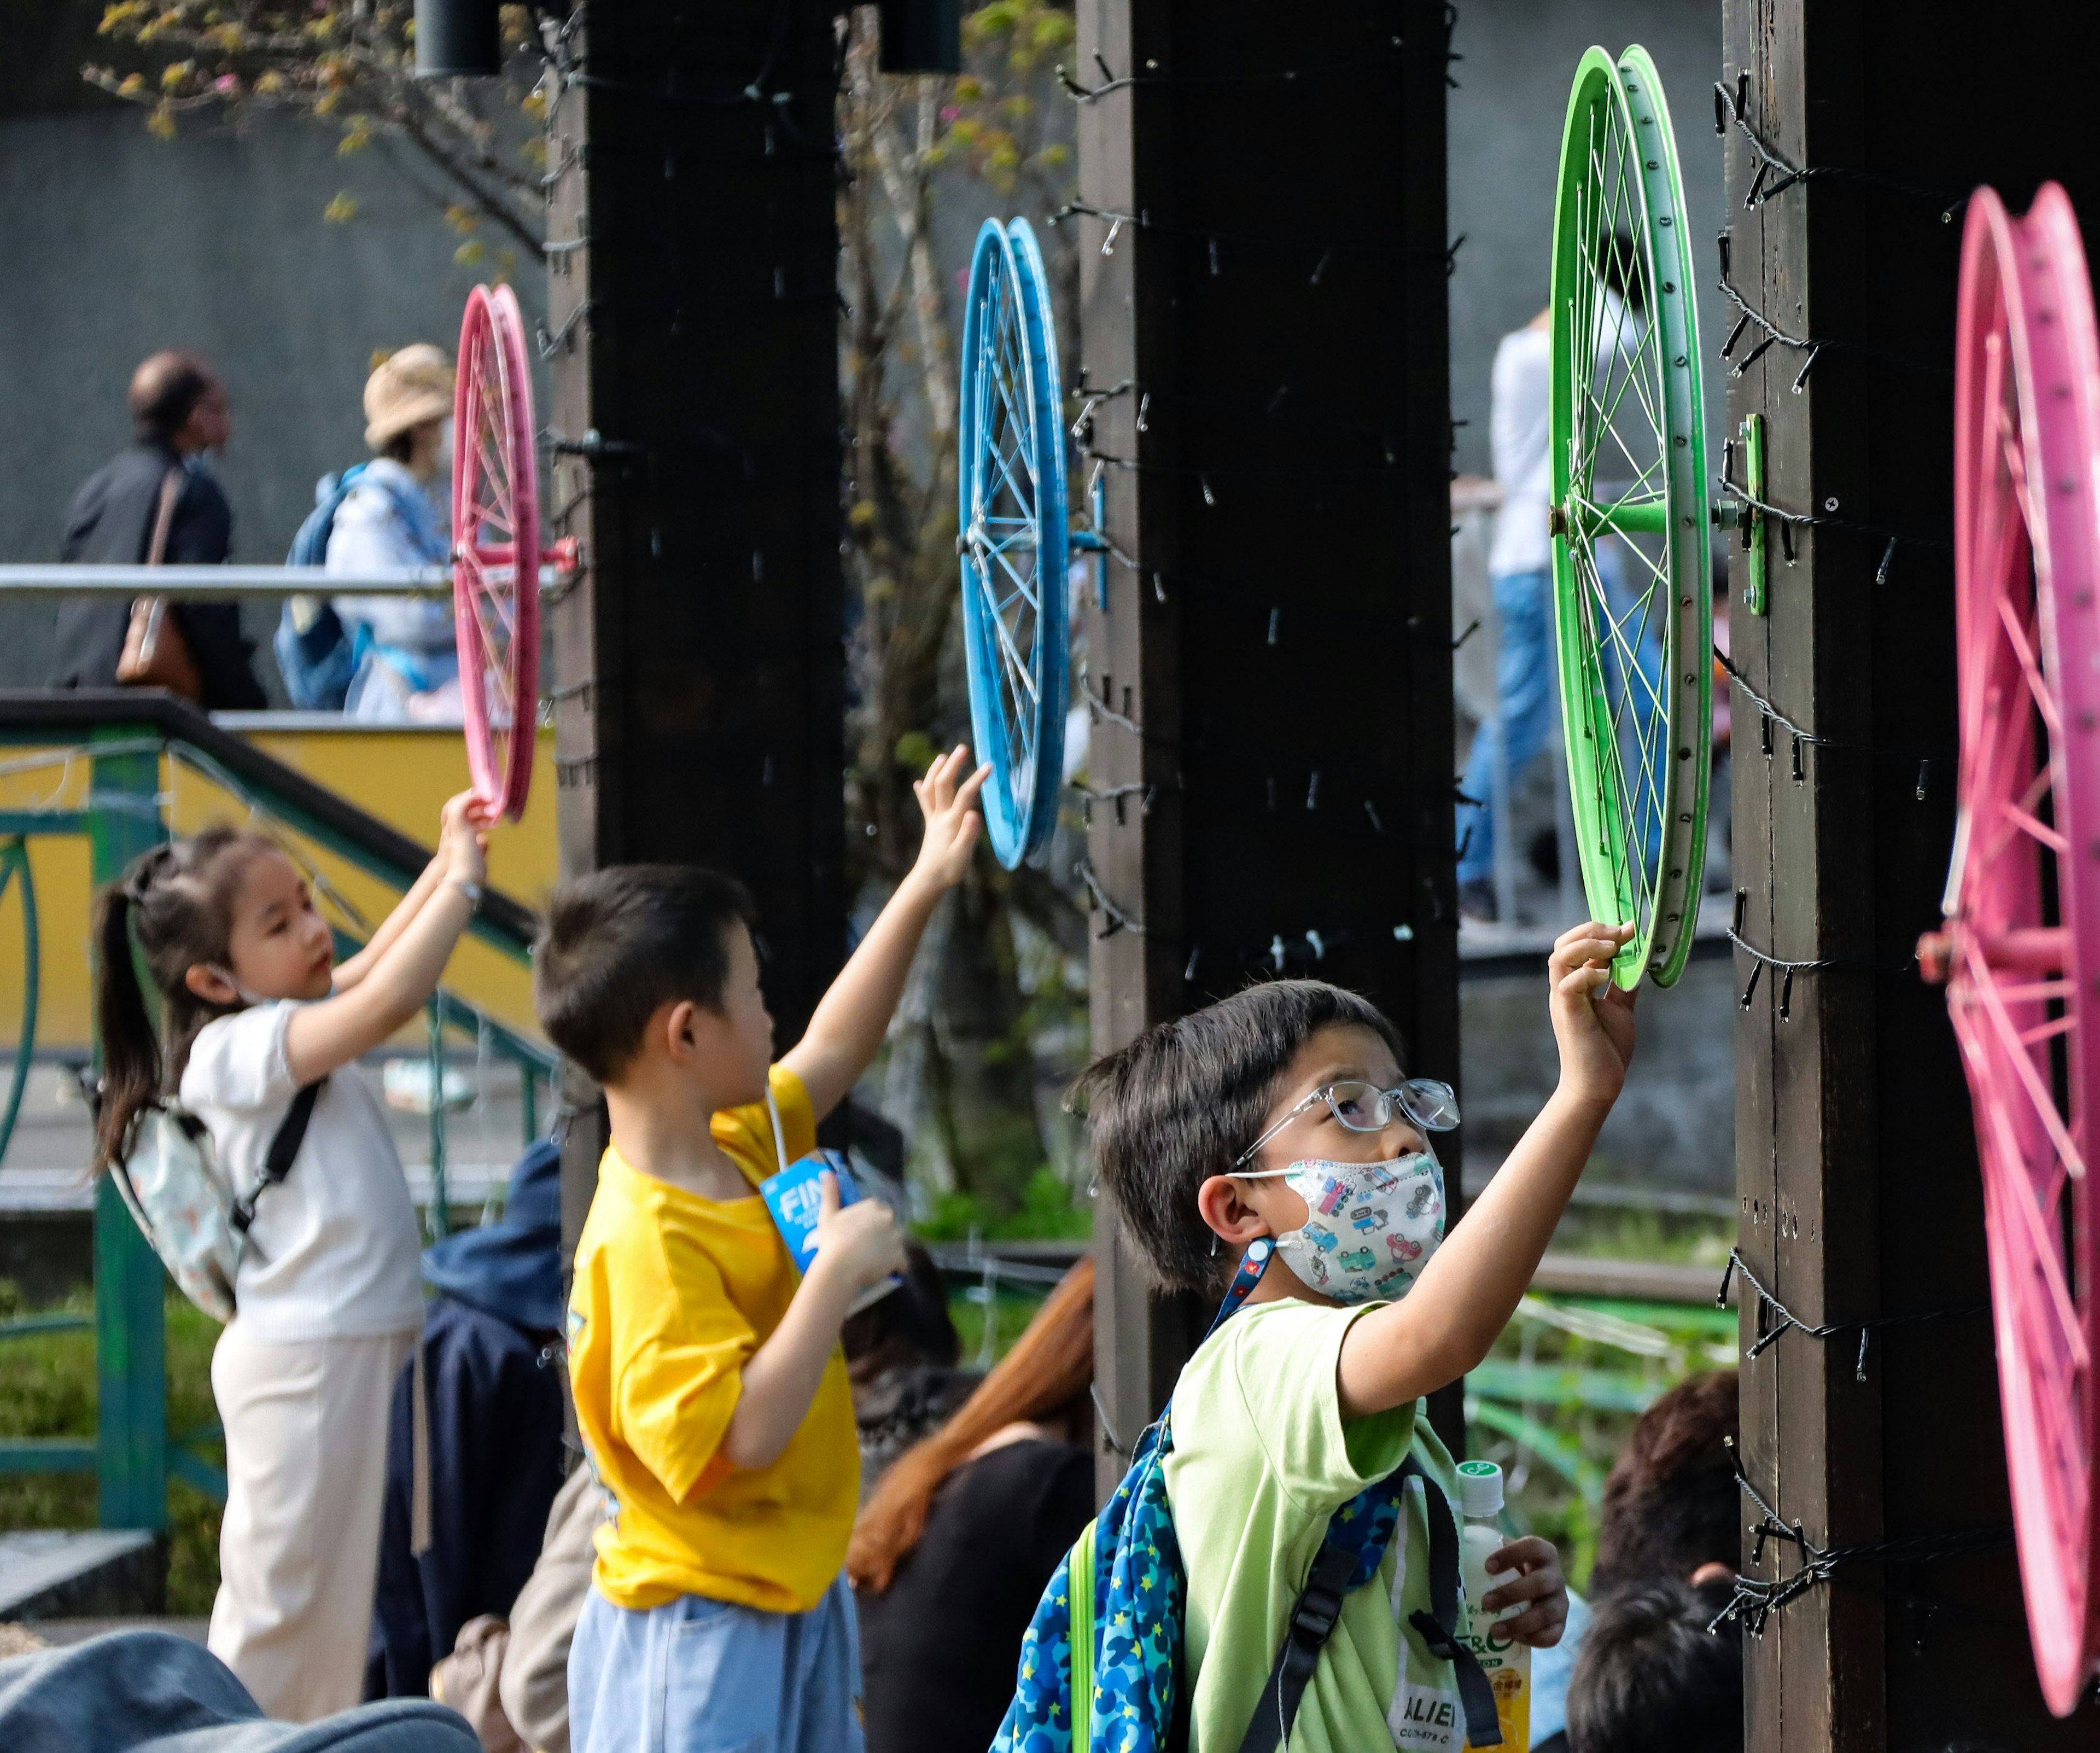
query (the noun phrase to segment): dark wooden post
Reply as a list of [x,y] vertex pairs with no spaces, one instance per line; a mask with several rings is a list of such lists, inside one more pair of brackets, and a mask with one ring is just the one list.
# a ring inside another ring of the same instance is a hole
[[[793,1042],[843,955],[843,626],[840,554],[835,116],[836,45],[831,7],[806,0],[727,0],[704,7],[593,10],[566,45],[571,65],[549,110],[549,352],[553,377],[546,505],[551,532],[580,537],[586,572],[551,610],[562,870],[568,874],[633,859],[709,862],[743,877],[757,898],[767,996],[783,1044]],[[581,1125],[565,1174],[571,1238],[587,1205],[600,1141]],[[591,1092],[572,1075],[567,1102],[594,1109]]]
[[[1421,0],[1347,11],[1151,0],[1080,0],[1077,62],[1088,81],[1132,80],[1082,104],[1079,130],[1083,361],[1087,386],[1102,393],[1084,467],[1106,470],[1110,538],[1105,603],[1086,615],[1092,786],[1088,877],[1094,888],[1093,1041],[1101,1051],[1264,974],[1319,975],[1370,994],[1402,1027],[1414,1071],[1455,1077],[1458,1032],[1452,832],[1445,192],[1445,11]],[[1124,1446],[1157,1411],[1210,1311],[1151,1297],[1103,1211],[1097,1358],[1104,1404]]]
[[[1948,1],[1902,9],[1861,0],[1725,0],[1724,84],[1746,73],[1748,120],[1786,160],[1892,180],[1828,173],[1749,201],[1760,160],[1740,130],[1728,130],[1726,269],[1743,297],[1792,337],[1871,343],[1888,356],[1826,349],[1803,382],[1806,347],[1776,344],[1729,391],[1729,429],[1750,413],[1767,421],[1767,498],[1777,506],[1869,526],[1794,530],[1793,564],[1772,536],[1769,616],[1732,613],[1734,659],[1775,707],[1834,744],[1799,747],[1776,726],[1764,757],[1756,708],[1735,695],[1734,865],[1743,938],[1770,956],[1833,964],[1793,974],[1765,967],[1738,1020],[1737,1137],[1742,1253],[1758,1277],[1804,1323],[1857,1321],[1954,1310],[1983,1297],[1987,1279],[1970,1111],[1941,993],[1908,966],[1918,933],[1936,923],[1952,826],[1955,713],[1951,553],[1952,345],[1961,214],[1942,219],[1948,199],[1987,179],[2023,207],[2043,174],[2077,181],[2089,161],[2077,87],[2093,58],[2091,20],[2038,55],[2013,20],[1995,33]],[[1812,1339],[1791,1331],[1741,1367],[1744,1473],[1786,1521],[1826,1548],[1988,1528],[2009,1517],[1990,1327],[1981,1318],[1960,1316]],[[1849,1562],[1776,1611],[1748,1649],[1748,1746],[1758,1752],[2091,1746],[2095,1715],[2052,1723],[2036,1689],[2012,1553],[2002,1551],[1912,1565]],[[1795,1572],[1802,1555],[1784,1542],[1745,1543],[1748,1574],[1771,1580]],[[1681,129],[1705,125],[1709,93],[1671,93]],[[1745,1289],[1745,1345],[1775,1320]]]

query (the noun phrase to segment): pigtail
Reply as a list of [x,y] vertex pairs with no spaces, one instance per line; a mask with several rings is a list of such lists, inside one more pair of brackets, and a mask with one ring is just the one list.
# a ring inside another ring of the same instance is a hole
[[127,1155],[138,1119],[161,1096],[161,1062],[157,1033],[138,978],[131,938],[134,888],[141,873],[135,871],[104,890],[96,901],[93,936],[98,955],[95,991],[98,1028],[103,1061],[101,1100],[97,1115],[94,1172],[100,1174]]
[[[135,860],[122,878],[97,897],[93,936],[98,958],[95,997],[103,1064],[102,1093],[97,1119],[94,1172],[101,1173],[128,1155],[139,1117],[180,1080],[194,1039],[208,1022],[240,1006],[214,1006],[187,985],[187,971],[197,964],[223,963],[227,958],[234,891],[246,860],[271,843],[229,826],[214,824],[195,836],[158,846]],[[143,960],[162,1003],[157,1026],[139,978],[138,962]]]

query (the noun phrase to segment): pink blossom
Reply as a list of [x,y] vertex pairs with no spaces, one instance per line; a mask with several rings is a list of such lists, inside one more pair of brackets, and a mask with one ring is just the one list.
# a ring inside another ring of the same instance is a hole
[[213,91],[223,97],[236,95],[241,88],[238,77],[230,73],[220,75],[213,83]]
[[942,108],[939,113],[941,120],[944,122],[951,123],[957,120],[962,113],[960,106],[951,104]]

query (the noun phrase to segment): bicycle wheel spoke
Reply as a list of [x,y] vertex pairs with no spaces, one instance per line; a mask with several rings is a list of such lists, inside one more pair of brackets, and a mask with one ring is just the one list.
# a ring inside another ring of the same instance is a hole
[[1999,607],[2000,620],[2036,704],[2052,738],[2062,735],[2062,721],[2054,697],[2043,678],[2036,652],[2027,629],[2020,625],[2010,603],[2001,598]]
[[1027,662],[1021,655],[1003,617],[999,615],[988,591],[984,592],[987,601],[988,619],[996,634],[999,649],[1005,661],[1005,672],[1033,701],[1036,696],[1036,687]]
[[2044,1086],[2031,1053],[2019,1043],[2018,1032],[1976,950],[1972,946],[1969,953],[1974,989],[1985,1015],[2059,1159],[2073,1177],[2084,1174],[2083,1157],[2067,1133],[2050,1092]]

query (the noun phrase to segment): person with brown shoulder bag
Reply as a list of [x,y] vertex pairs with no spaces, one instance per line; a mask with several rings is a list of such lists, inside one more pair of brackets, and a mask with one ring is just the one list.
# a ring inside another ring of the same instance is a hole
[[[207,452],[223,448],[231,435],[232,418],[224,388],[207,363],[192,355],[165,351],[147,360],[134,375],[129,395],[135,442],[82,486],[71,506],[61,559],[68,563],[188,565],[223,563],[230,552],[232,514],[223,492],[201,462]],[[73,690],[131,686],[165,689],[208,709],[258,709],[267,704],[249,665],[253,643],[242,637],[236,603],[175,603],[160,595],[143,594],[131,601],[99,596],[68,600],[56,617],[51,686]]]

